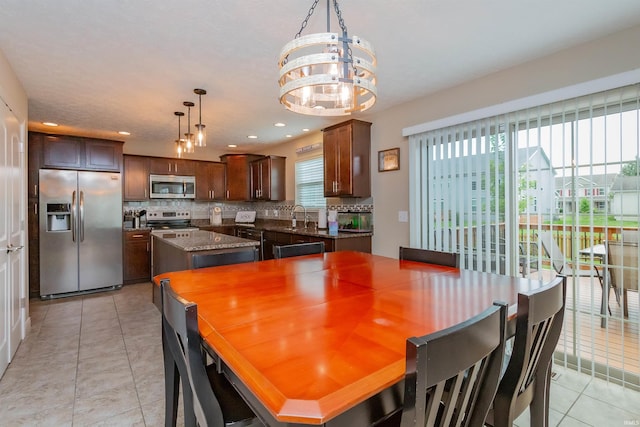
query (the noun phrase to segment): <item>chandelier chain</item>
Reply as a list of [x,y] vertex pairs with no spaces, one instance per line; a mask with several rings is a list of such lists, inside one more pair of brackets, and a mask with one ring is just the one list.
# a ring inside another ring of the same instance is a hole
[[316,7],[319,2],[319,0],[315,0],[311,7],[310,8],[306,17],[302,22],[300,30],[298,32],[295,37],[296,39],[300,37],[302,32],[306,27],[308,23],[308,21],[314,12]]

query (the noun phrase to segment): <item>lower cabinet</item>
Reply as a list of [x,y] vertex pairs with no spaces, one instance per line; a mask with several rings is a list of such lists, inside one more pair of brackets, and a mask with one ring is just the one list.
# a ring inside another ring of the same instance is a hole
[[301,243],[320,242],[324,242],[326,252],[345,251],[345,250],[371,253],[372,247],[370,236],[356,236],[348,238],[326,238],[315,236],[269,231],[264,231],[264,259],[273,259],[273,245],[285,245]]
[[131,230],[124,231],[123,240],[123,267],[123,284],[129,284],[143,282],[151,280],[150,257],[150,230]]

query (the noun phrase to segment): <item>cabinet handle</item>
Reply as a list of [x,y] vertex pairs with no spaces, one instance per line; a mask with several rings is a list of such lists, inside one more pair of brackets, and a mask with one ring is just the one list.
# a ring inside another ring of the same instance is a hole
[[177,163],[174,163],[174,172],[178,173],[176,172],[178,172]]
[[229,199],[229,190],[227,190],[226,193],[226,198]]
[[38,213],[38,203],[36,203],[38,202],[34,203],[34,215],[36,215],[37,217]]
[[38,185],[36,184],[34,184],[34,196],[37,196],[38,194]]
[[214,199],[215,199],[215,190],[211,190],[211,198]]
[[148,197],[147,194],[147,190],[145,187],[144,192],[144,197],[147,198]]
[[149,242],[147,242],[146,247],[146,251],[149,252],[150,250],[150,246]]
[[142,238],[145,236],[142,234],[135,234],[130,237],[134,238]]

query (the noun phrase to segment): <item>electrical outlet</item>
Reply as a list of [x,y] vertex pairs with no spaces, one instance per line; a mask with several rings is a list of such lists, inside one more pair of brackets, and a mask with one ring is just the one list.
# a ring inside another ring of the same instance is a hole
[[399,211],[398,214],[398,221],[401,222],[408,222],[408,211]]

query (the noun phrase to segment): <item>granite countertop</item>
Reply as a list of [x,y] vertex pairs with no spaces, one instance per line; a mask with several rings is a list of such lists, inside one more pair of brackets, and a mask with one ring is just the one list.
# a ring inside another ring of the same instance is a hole
[[154,236],[175,247],[186,252],[227,249],[235,248],[259,246],[260,242],[203,230],[197,230],[186,233],[180,233],[180,236],[176,236],[169,233],[159,234]]
[[223,224],[215,226],[211,225],[208,221],[203,221],[196,223],[192,221],[194,226],[203,227],[234,227],[234,226],[251,228],[257,230],[277,232],[326,238],[336,239],[365,237],[369,237],[373,236],[373,231],[349,232],[341,231],[336,234],[331,235],[327,229],[317,229],[314,227],[310,227],[306,228],[302,227],[292,228],[290,225],[290,221],[280,221],[258,222],[248,225],[236,224],[232,222],[223,222]]

